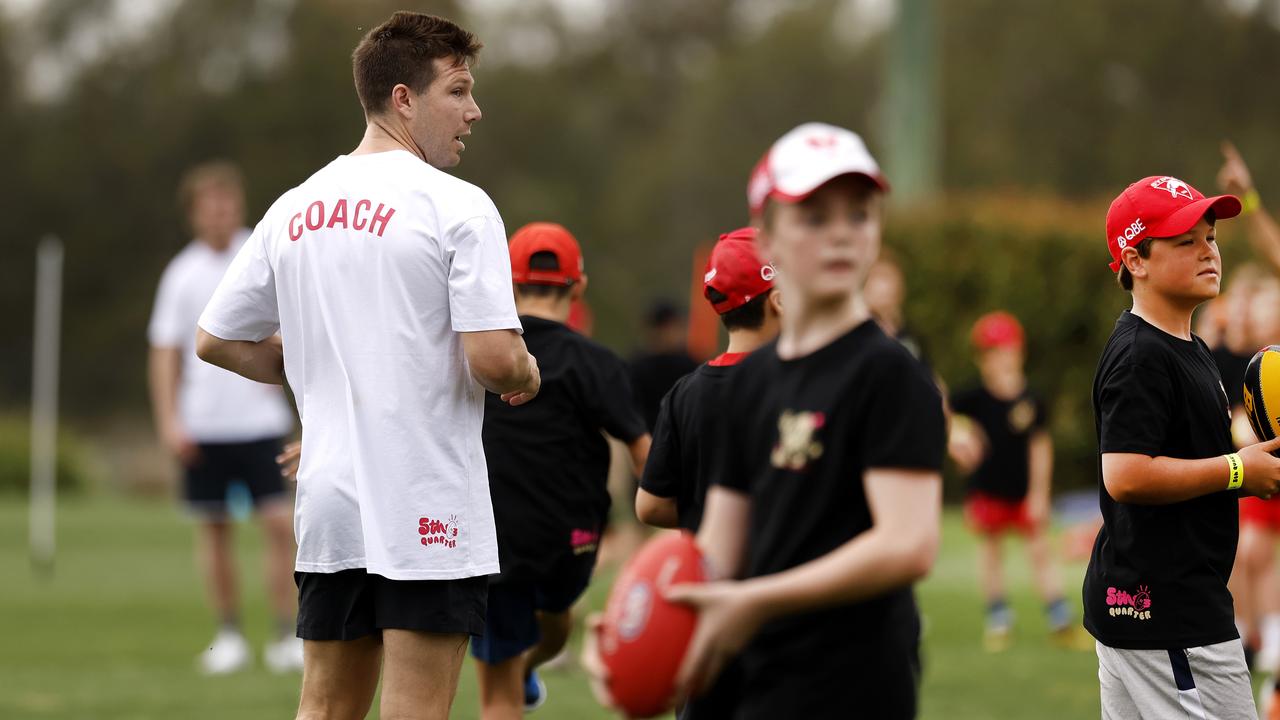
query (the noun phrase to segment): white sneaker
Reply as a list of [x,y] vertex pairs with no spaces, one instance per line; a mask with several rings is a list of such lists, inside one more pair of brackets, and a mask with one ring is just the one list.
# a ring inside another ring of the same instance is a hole
[[230,630],[221,630],[203,653],[197,659],[199,668],[205,675],[221,675],[235,672],[246,667],[250,661],[250,651],[249,646],[243,635],[238,632]]
[[303,669],[303,640],[295,637],[285,637],[264,646],[264,663],[270,671],[276,673],[297,672]]

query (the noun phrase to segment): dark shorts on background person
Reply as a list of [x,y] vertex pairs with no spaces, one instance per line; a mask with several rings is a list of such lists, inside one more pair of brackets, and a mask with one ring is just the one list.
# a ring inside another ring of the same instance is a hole
[[450,580],[391,580],[358,568],[331,573],[294,572],[295,582],[299,590],[297,636],[302,639],[322,641],[353,640],[372,635],[380,636],[383,630],[394,629],[447,634],[463,633],[480,636],[485,630],[485,617],[489,575]]
[[567,612],[588,587],[594,567],[595,553],[579,555],[568,555],[554,566],[553,571],[543,578],[536,580],[505,580],[497,575],[490,584],[484,636],[472,638],[471,651],[473,657],[488,664],[496,664],[518,656],[541,641],[541,632],[537,616],[537,612],[558,613]]
[[199,457],[193,466],[184,468],[183,500],[193,513],[203,516],[220,516],[226,514],[228,490],[233,483],[240,482],[246,487],[256,509],[260,509],[263,505],[286,499],[288,492],[275,459],[282,450],[282,438],[271,438],[263,440],[233,443],[198,443]]

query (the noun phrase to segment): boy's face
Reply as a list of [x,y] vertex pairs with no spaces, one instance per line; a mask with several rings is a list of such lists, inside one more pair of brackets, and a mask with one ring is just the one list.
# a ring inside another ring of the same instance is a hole
[[977,362],[980,372],[984,378],[1006,377],[1012,375],[1020,375],[1023,371],[1024,362],[1023,349],[1018,346],[1002,346],[979,351]]
[[1142,260],[1142,274],[1134,273],[1135,279],[1145,276],[1148,286],[1163,295],[1195,304],[1217,297],[1220,289],[1221,261],[1214,228],[1206,219],[1202,218],[1189,232],[1172,238],[1156,239],[1152,244],[1150,257]]
[[869,269],[879,254],[882,210],[882,193],[867,179],[847,174],[832,180],[799,203],[776,202],[773,214],[757,237],[762,259],[776,267],[792,292],[815,302],[837,301],[859,291]]

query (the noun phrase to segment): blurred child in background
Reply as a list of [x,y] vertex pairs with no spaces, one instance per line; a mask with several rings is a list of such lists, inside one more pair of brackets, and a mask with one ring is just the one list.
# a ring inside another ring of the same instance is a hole
[[1069,644],[1078,637],[1045,532],[1049,521],[1053,449],[1044,403],[1028,389],[1024,369],[1024,331],[1015,317],[1005,312],[992,312],[980,318],[971,330],[981,380],[978,386],[955,393],[950,400],[954,415],[948,447],[951,456],[969,477],[965,513],[968,524],[980,536],[979,575],[987,608],[983,643],[988,651],[998,652],[1010,645],[1013,615],[1009,606],[1003,572],[1001,543],[1004,535],[1012,531],[1024,536],[1037,591],[1043,601],[1052,636],[1058,641]]

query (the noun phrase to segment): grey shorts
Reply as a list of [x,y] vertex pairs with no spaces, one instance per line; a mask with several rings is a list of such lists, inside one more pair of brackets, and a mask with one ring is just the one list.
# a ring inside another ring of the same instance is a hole
[[1116,649],[1096,642],[1101,694],[1101,717],[1105,720],[1164,720],[1171,718],[1194,720],[1257,720],[1257,714],[1241,641],[1237,639],[1213,645],[1183,649],[1139,650]]

